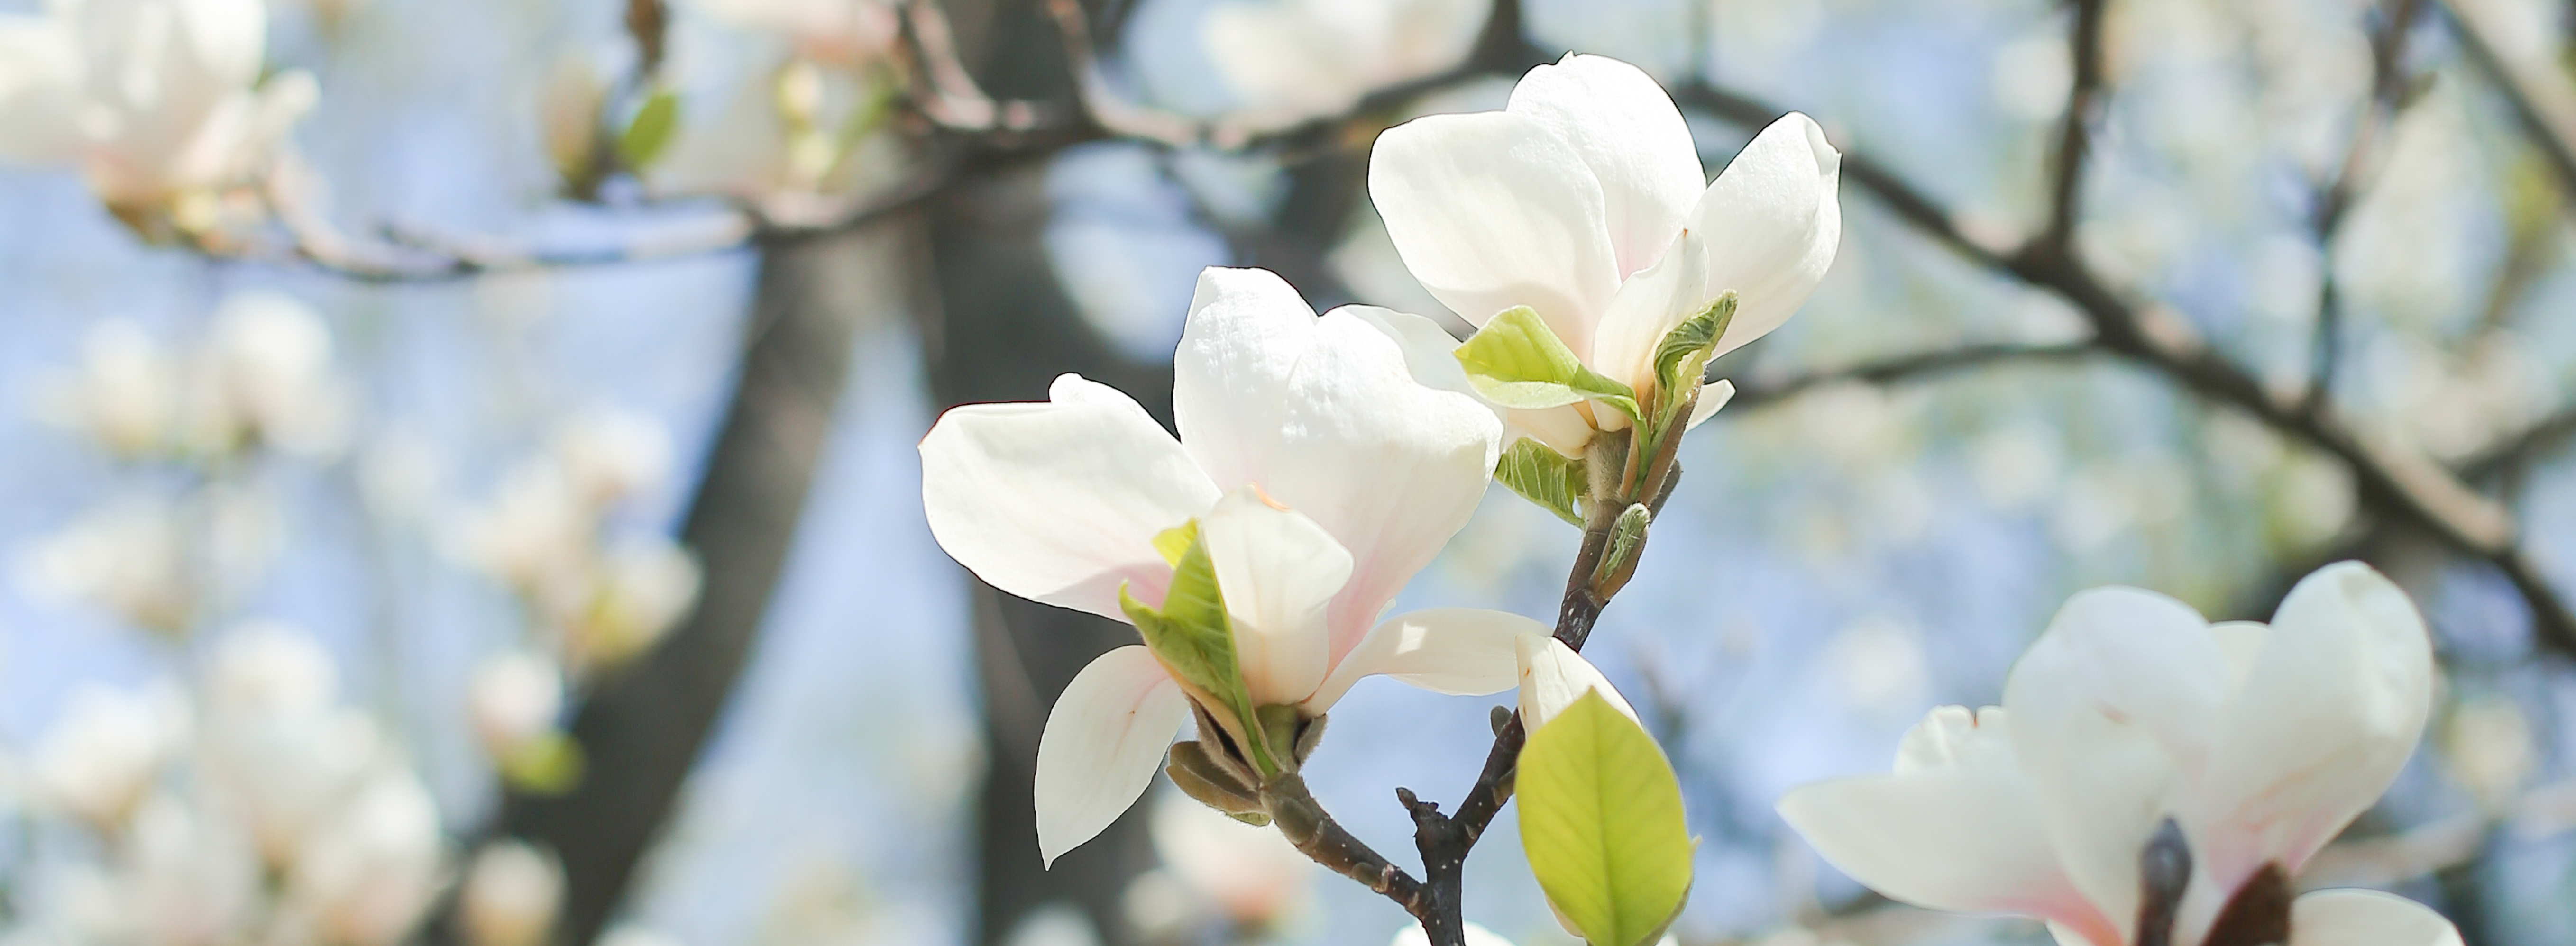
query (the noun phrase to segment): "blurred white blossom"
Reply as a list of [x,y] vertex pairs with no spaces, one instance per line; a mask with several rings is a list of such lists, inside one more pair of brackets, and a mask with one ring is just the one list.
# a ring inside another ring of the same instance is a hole
[[1173,878],[1240,928],[1271,928],[1287,919],[1308,897],[1316,865],[1275,830],[1249,825],[1178,793],[1165,793],[1155,804],[1149,829],[1156,855]]
[[1206,12],[1200,31],[1205,52],[1236,96],[1235,122],[1250,130],[1271,130],[1346,111],[1371,92],[1452,69],[1467,57],[1491,12],[1493,0],[1221,0]]
[[512,839],[488,843],[474,856],[463,883],[460,901],[461,919],[471,946],[539,946],[546,942],[559,912],[564,892],[562,869],[556,857],[525,842]]
[[487,752],[497,759],[507,759],[534,740],[555,732],[565,699],[562,671],[552,658],[530,651],[516,651],[488,657],[475,668],[469,686],[467,705],[474,732]]
[[163,767],[181,754],[189,736],[189,712],[182,694],[172,685],[165,683],[131,691],[91,683],[76,691],[61,717],[36,745],[28,766],[39,803],[74,814],[109,834],[121,831],[126,819],[158,781]]
[[260,80],[266,19],[261,0],[84,0],[53,4],[45,14],[0,16],[0,97],[0,159],[77,166],[99,197],[128,222],[142,222],[145,214],[163,214],[183,232],[203,232],[218,223],[227,191],[253,184],[296,120],[316,102],[317,88],[309,74],[293,70]]
[[251,291],[229,296],[214,312],[208,334],[193,348],[173,352],[128,321],[102,320],[88,332],[78,368],[43,379],[36,393],[36,414],[47,422],[86,434],[110,455],[123,459],[219,460],[250,447],[265,446],[312,458],[330,458],[341,449],[349,424],[353,400],[332,367],[332,345],[326,324],[309,306],[277,292]]

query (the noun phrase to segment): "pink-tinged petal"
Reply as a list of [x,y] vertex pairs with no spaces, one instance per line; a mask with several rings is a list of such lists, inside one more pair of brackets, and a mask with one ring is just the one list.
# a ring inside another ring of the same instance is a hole
[[1205,512],[1220,496],[1177,442],[1131,399],[1114,389],[1067,374],[1055,381],[1051,402],[969,405],[945,413],[922,442],[924,510],[933,535],[949,554],[989,584],[1021,597],[1125,620],[1116,595],[1121,584],[1132,582],[1138,599],[1157,604],[1168,586],[1170,569],[1152,545],[1153,536]]
[[1294,289],[1271,271],[1210,266],[1201,272],[1181,341],[1175,355],[1174,416],[1183,445],[1221,490],[1230,490],[1267,479],[1288,408],[1290,377],[1314,344],[1317,320],[1313,310]]
[[2132,588],[2112,587],[2084,591],[2070,600],[2008,675],[2004,699],[2019,767],[2037,789],[2038,806],[2064,869],[2078,888],[2108,916],[2135,916],[2140,897],[2139,856],[2160,823],[2170,816],[2189,776],[2205,755],[2212,726],[2225,695],[2226,661],[2197,612],[2170,597]]
[[1517,83],[1507,107],[1510,113],[1528,118],[1569,144],[1591,172],[1602,190],[1606,230],[1616,258],[1616,275],[1624,279],[1660,260],[1706,182],[1692,135],[1672,100],[1652,78],[1628,63],[1601,56],[1570,54],[1559,63],[1534,67]]
[[1598,692],[1612,707],[1633,720],[1639,719],[1635,711],[1598,670],[1577,652],[1549,634],[1534,631],[1519,635],[1515,640],[1519,690],[1516,701],[1526,730],[1534,733],[1588,691]]
[[1335,666],[1321,688],[1303,704],[1312,715],[1326,712],[1362,677],[1382,674],[1422,689],[1453,695],[1486,695],[1514,687],[1519,681],[1518,639],[1523,635],[1546,635],[1546,625],[1516,614],[1468,608],[1437,608],[1403,614],[1377,626]]
[[1903,775],[1864,776],[1805,786],[1786,793],[1777,811],[1826,861],[1863,884],[1894,899],[1925,908],[1957,912],[2012,914],[2045,918],[2104,944],[2120,944],[2119,928],[2079,892],[2062,870],[2038,811],[2041,802],[2033,785],[2008,772],[1936,770]]
[[2383,892],[2358,889],[2331,889],[2308,892],[2292,902],[2291,938],[2287,946],[2461,946],[2463,939],[2455,926],[2442,915],[2411,900]]
[[2223,890],[2272,860],[2293,873],[2383,793],[2416,747],[2429,713],[2433,673],[2431,649],[2424,622],[2402,590],[2364,564],[2344,561],[2304,577],[2285,601],[2223,717],[2199,816],[2209,840],[2200,858]]
[[1273,499],[1312,518],[1351,553],[1356,567],[1330,612],[1333,660],[1349,652],[1376,622],[1392,598],[1470,519],[1483,496],[1499,453],[1502,427],[1490,407],[1468,395],[1424,386],[1416,381],[1397,342],[1360,317],[1336,310],[1316,322],[1314,344],[1296,366],[1288,383],[1283,418],[1272,432],[1276,445],[1262,486]]
[[1294,704],[1308,697],[1326,677],[1329,642],[1326,610],[1350,578],[1354,564],[1349,553],[1306,515],[1268,505],[1254,486],[1231,492],[1199,520],[1199,540],[1211,559],[1233,629],[1237,657],[1252,703],[1256,706]]
[[1034,785],[1036,820],[1042,856],[1046,864],[1098,834],[1128,809],[1151,782],[1174,736],[1190,716],[1188,700],[1144,645],[1127,645],[1105,653],[1083,669],[1057,699],[1041,736]]
[[1739,308],[1716,350],[1719,356],[1765,335],[1783,324],[1814,291],[1835,258],[1841,232],[1838,193],[1840,155],[1813,120],[1794,112],[1777,120],[1757,136],[1703,193],[1687,225],[1703,236],[1709,257],[1707,299],[1731,288],[1739,293]]
[[1404,263],[1424,287],[1470,323],[1481,325],[1495,313],[1517,305],[1530,305],[1579,357],[1588,353],[1595,323],[1616,290],[1620,276],[1605,225],[1603,192],[1580,154],[1538,122],[1506,111],[1426,116],[1382,133],[1373,147],[1369,170],[1370,194]]

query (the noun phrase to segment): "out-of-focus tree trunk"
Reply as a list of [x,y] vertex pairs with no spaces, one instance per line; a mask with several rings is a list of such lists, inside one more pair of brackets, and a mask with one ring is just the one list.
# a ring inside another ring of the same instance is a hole
[[556,941],[580,945],[595,940],[622,899],[639,861],[673,811],[678,794],[743,667],[785,563],[847,373],[859,311],[867,300],[842,274],[882,270],[866,260],[897,235],[878,229],[765,248],[733,390],[680,534],[703,568],[702,594],[693,612],[652,651],[598,684],[569,727],[586,755],[588,775],[573,792],[556,798],[508,793],[499,816],[500,831],[552,847],[565,865],[567,889]]
[[[1120,387],[1169,425],[1170,370],[1125,362],[1094,336],[1055,279],[1041,241],[1049,212],[1043,160],[1027,160],[982,170],[955,183],[929,208],[932,281],[940,298],[922,331],[935,401],[942,405],[1005,400],[1045,400],[1051,379],[1067,371]],[[1084,911],[1111,945],[1137,941],[1118,905],[1129,880],[1154,864],[1140,808],[1044,870],[1036,842],[1032,789],[1038,740],[1055,698],[1076,673],[1100,652],[1137,640],[1132,629],[1115,621],[1020,600],[975,582],[972,612],[989,762],[978,801],[977,942],[999,944],[1033,910],[1059,902]],[[1070,103],[1072,92],[1058,37],[1039,0],[957,0],[946,5],[957,28],[961,56],[987,91],[998,98]]]

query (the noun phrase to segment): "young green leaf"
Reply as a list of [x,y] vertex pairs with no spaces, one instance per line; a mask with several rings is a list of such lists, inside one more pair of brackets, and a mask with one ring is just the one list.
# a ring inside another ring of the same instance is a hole
[[1495,478],[1518,494],[1577,527],[1585,525],[1577,503],[1584,498],[1589,481],[1584,460],[1568,457],[1532,439],[1519,438],[1503,452],[1495,472]]
[[1691,849],[1675,774],[1652,736],[1594,692],[1587,692],[1531,735],[1521,755],[1517,780],[1522,841],[1534,874],[1554,908],[1594,946],[1642,946],[1661,934],[1683,903],[1692,880]]
[[678,97],[669,88],[656,88],[638,110],[617,140],[618,154],[628,169],[641,169],[647,167],[658,157],[673,137],[677,127],[679,104]]
[[1634,418],[1637,412],[1635,391],[1626,384],[1592,371],[1581,363],[1532,308],[1522,305],[1499,313],[1454,353],[1478,392],[1494,403],[1516,409],[1544,409],[1572,404],[1587,398],[1604,402]]
[[1240,669],[1228,616],[1212,564],[1192,525],[1159,534],[1154,542],[1160,550],[1170,537],[1187,529],[1188,543],[1174,563],[1174,575],[1160,610],[1137,601],[1122,584],[1120,605],[1156,657],[1192,692],[1193,697],[1214,704],[1207,708],[1227,716],[1243,730],[1236,734],[1264,776],[1279,770],[1265,744]]
[[1729,325],[1738,305],[1738,295],[1732,290],[1727,290],[1696,315],[1672,329],[1659,343],[1654,358],[1654,369],[1667,402],[1671,402],[1692,384]]

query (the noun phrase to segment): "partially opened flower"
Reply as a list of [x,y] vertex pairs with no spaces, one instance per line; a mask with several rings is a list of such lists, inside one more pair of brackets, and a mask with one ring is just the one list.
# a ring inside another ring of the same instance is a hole
[[31,163],[75,165],[104,202],[132,223],[149,213],[170,213],[184,230],[212,225],[215,201],[225,190],[251,184],[295,120],[313,105],[317,93],[312,77],[297,70],[260,80],[266,12],[261,0],[85,0],[56,4],[47,16],[0,16],[0,157]]
[[[1703,359],[1715,357],[1764,335],[1785,321],[1813,291],[1835,255],[1841,231],[1837,195],[1840,156],[1809,117],[1790,113],[1759,133],[1714,182],[1706,182],[1691,133],[1669,97],[1641,70],[1611,58],[1576,55],[1533,69],[1519,82],[1505,111],[1427,116],[1381,134],[1371,154],[1368,190],[1405,265],[1424,287],[1463,318],[1479,326],[1515,307],[1528,307],[1584,366],[1649,398],[1659,387],[1653,362],[1666,334],[1734,291],[1737,308]],[[1594,431],[1622,429],[1628,421],[1595,403],[1513,410],[1513,427],[1570,456],[1579,456]],[[1721,392],[1697,402],[1694,424],[1723,404]]]
[[1634,709],[1590,662],[1554,636],[1541,632],[1524,633],[1516,640],[1516,656],[1519,668],[1517,703],[1525,730],[1535,732],[1587,692],[1598,692],[1610,706],[1633,720],[1638,718]]
[[1891,773],[1804,786],[1782,799],[1780,813],[1833,864],[1894,899],[1934,909],[2039,916],[2069,946],[2234,946],[2238,943],[2456,945],[2460,937],[2435,913],[2400,898],[2368,891],[2318,891],[2294,898],[2291,880],[2307,860],[2379,797],[2411,753],[2427,719],[2432,680],[2430,647],[2422,621],[2402,591],[2365,565],[2347,562],[2322,568],[2296,585],[2271,624],[2208,623],[2181,602],[2135,588],[2097,588],[2072,598],[2011,673],[2001,708],[1940,707],[1905,737]]
[[1038,601],[1130,621],[1131,608],[1174,609],[1175,561],[1201,553],[1222,599],[1230,656],[1216,681],[1185,655],[1135,645],[1108,652],[1080,673],[1055,705],[1041,742],[1036,791],[1041,848],[1049,860],[1099,832],[1143,792],[1173,735],[1193,714],[1185,683],[1220,727],[1246,731],[1261,724],[1225,705],[1207,705],[1214,687],[1241,694],[1251,708],[1293,708],[1293,720],[1320,718],[1360,676],[1383,673],[1440,692],[1492,693],[1514,683],[1513,637],[1537,622],[1494,612],[1442,608],[1378,622],[1395,593],[1462,527],[1477,505],[1497,455],[1501,423],[1471,396],[1418,383],[1393,333],[1439,330],[1417,316],[1350,306],[1318,318],[1287,284],[1266,271],[1212,268],[1204,272],[1175,362],[1176,440],[1125,394],[1072,375],[1057,379],[1049,403],[970,405],[947,412],[923,441],[925,508],[933,534],[950,554],[996,588]]

